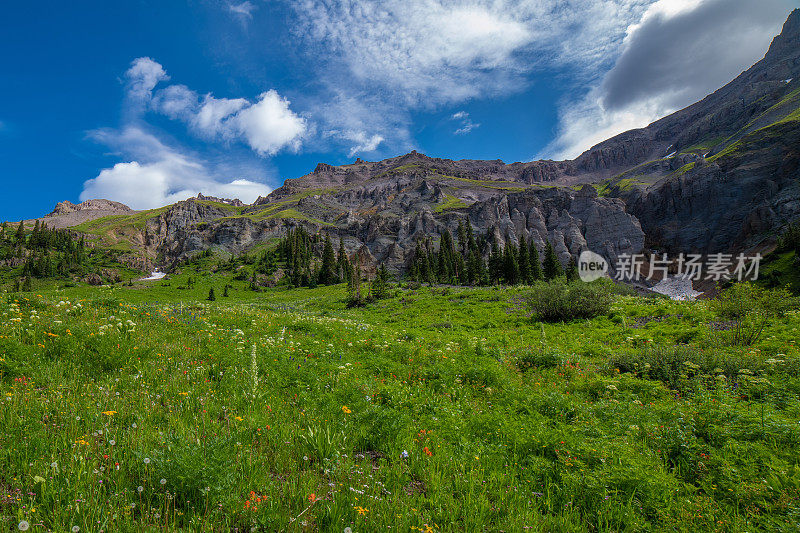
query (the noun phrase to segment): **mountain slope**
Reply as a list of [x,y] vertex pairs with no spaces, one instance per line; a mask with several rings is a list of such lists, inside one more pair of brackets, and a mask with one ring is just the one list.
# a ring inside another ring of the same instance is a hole
[[373,262],[382,261],[397,271],[404,269],[419,238],[437,239],[445,229],[456,230],[459,220],[468,219],[479,236],[500,240],[532,239],[541,249],[546,240],[553,242],[563,261],[589,247],[613,260],[621,253],[639,253],[646,245],[677,251],[706,253],[744,250],[770,238],[789,221],[800,217],[798,183],[798,147],[800,143],[800,10],[794,10],[764,58],[724,87],[696,103],[641,129],[626,132],[593,147],[573,161],[541,161],[507,164],[501,161],[453,160],[429,157],[416,152],[376,162],[358,161],[338,167],[320,163],[313,172],[296,179],[287,179],[282,187],[251,205],[201,196],[156,210],[141,212],[118,211],[98,218],[90,214],[75,229],[85,232],[107,245],[129,250],[132,263],[164,266],[210,247],[238,253],[283,235],[288,228],[301,225],[342,238],[348,249]]

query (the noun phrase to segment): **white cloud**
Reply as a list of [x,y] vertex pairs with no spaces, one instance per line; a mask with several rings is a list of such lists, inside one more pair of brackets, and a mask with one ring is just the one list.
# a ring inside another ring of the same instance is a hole
[[248,106],[249,102],[245,99],[241,98],[231,99],[223,98],[217,99],[210,95],[206,95],[203,100],[202,104],[190,115],[189,122],[192,127],[203,135],[212,138],[219,136],[226,138],[231,138],[235,136],[235,132],[230,123],[233,116],[244,108]]
[[[410,130],[412,112],[421,109],[432,109],[473,99],[500,96],[524,90],[534,70],[557,65],[575,65],[586,79],[596,79],[599,70],[620,47],[627,27],[640,19],[642,13],[653,0],[370,0],[358,2],[350,0],[283,0],[296,14],[294,29],[310,61],[325,73],[322,83],[329,94],[321,95],[306,108],[314,108],[323,132],[338,132],[338,137],[323,137],[348,142],[343,132],[359,132],[370,138],[383,137],[382,145],[396,149],[413,147]],[[361,151],[363,143],[350,141],[349,150]],[[478,125],[458,127],[458,134],[465,134]]]
[[410,106],[428,106],[455,102],[492,93],[506,93],[518,90],[526,85],[524,74],[537,67],[554,62],[596,63],[607,58],[607,50],[618,47],[629,24],[638,20],[642,10],[653,0],[472,0],[468,2],[452,0],[390,0],[354,3],[349,0],[333,0],[324,3],[311,0],[290,2],[298,14],[299,31],[312,43],[312,53],[328,60],[340,61],[346,67],[348,76],[368,86],[380,86],[393,98]]
[[453,133],[456,135],[464,135],[470,132],[475,128],[480,127],[480,123],[474,123],[471,121],[469,113],[465,111],[459,111],[451,116],[451,120],[455,120],[460,122],[460,127],[456,129]]
[[208,93],[202,97],[196,92],[183,85],[172,84],[152,93],[158,83],[169,78],[161,65],[149,58],[139,58],[134,61],[128,75],[131,81],[128,86],[130,98],[139,101],[149,102],[149,109],[165,116],[185,122],[193,133],[205,139],[244,142],[253,150],[262,156],[273,155],[284,149],[298,151],[308,127],[306,119],[294,113],[290,108],[290,102],[273,90],[260,94],[255,102],[242,98],[217,98]]
[[736,0],[660,0],[651,5],[636,22],[628,27],[620,54],[610,71],[579,100],[565,100],[561,107],[559,134],[540,156],[557,159],[571,159],[600,142],[626,130],[643,127],[657,119],[697,101],[724,85],[761,58],[787,15],[789,3],[785,0],[761,0],[757,2],[743,2]]
[[259,153],[263,155],[273,155],[283,148],[288,147],[296,151],[300,148],[301,139],[307,128],[306,121],[289,110],[290,102],[280,96],[274,89],[261,94],[255,104],[245,107],[230,119],[235,126],[236,131],[245,138],[250,146]]
[[146,101],[150,99],[153,89],[159,82],[168,80],[169,77],[160,64],[147,57],[140,57],[133,61],[130,68],[126,71],[127,87],[128,94],[131,99],[137,101]]
[[228,4],[229,11],[237,15],[247,19],[252,19],[253,13],[258,7],[249,1],[246,1],[238,4]]
[[167,146],[151,134],[135,126],[129,126],[119,131],[107,129],[90,132],[90,137],[118,151],[119,155],[127,160],[102,170],[95,178],[86,181],[80,196],[81,201],[96,198],[104,198],[122,202],[135,209],[151,209],[179,201],[199,194],[240,199],[251,204],[257,197],[267,195],[271,190],[268,186],[248,179],[238,178],[231,181],[223,181],[205,162]]

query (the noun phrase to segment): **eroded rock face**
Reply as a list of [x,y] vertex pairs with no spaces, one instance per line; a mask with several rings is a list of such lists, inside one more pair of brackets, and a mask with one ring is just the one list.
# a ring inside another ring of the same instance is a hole
[[638,218],[653,245],[677,252],[717,253],[741,250],[754,246],[771,233],[800,217],[800,123],[788,122],[747,138],[733,153],[708,164],[699,165],[649,191],[636,194],[628,199],[629,211]]

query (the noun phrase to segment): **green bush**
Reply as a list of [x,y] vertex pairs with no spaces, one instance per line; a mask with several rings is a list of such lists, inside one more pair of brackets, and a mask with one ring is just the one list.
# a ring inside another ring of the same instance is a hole
[[790,293],[784,289],[763,289],[751,283],[746,282],[734,284],[722,292],[716,300],[716,306],[721,317],[731,321],[731,329],[724,334],[731,345],[750,346],[758,340],[766,326],[775,318],[782,316],[789,310],[797,306],[796,298],[792,298]]
[[592,283],[586,283],[578,281],[571,282],[558,279],[553,281],[536,283],[524,299],[526,305],[536,319],[547,322],[566,321],[577,319],[587,319],[608,313],[612,302],[612,291],[609,283],[603,280]]

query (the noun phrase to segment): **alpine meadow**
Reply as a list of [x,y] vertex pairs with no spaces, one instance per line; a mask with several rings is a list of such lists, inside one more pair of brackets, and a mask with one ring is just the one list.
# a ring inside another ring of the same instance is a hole
[[[83,532],[800,532],[800,8],[795,1],[677,0],[318,2],[274,2],[61,6],[46,14],[1,7],[0,48],[10,83],[0,90],[0,175],[8,192],[0,206],[0,402],[0,531]],[[96,80],[116,80],[123,91],[118,126],[105,127],[112,107]],[[43,56],[30,36],[47,34],[51,57]],[[421,151],[487,157],[449,159]],[[22,59],[44,68],[35,80]],[[66,69],[74,50],[86,61]],[[520,159],[510,164],[487,153]],[[43,78],[65,84],[57,92]]]

